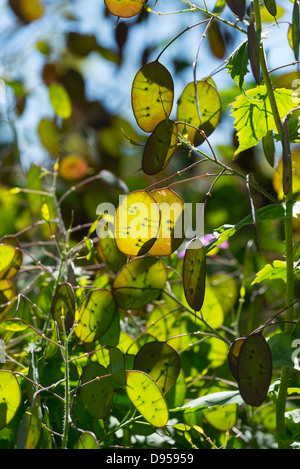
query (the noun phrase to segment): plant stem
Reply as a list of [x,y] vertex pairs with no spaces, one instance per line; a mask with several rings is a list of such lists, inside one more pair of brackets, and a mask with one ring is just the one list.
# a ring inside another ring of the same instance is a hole
[[[67,445],[69,428],[70,402],[70,398],[69,396],[70,392],[69,379],[69,370],[68,347],[68,343],[69,337],[65,335],[64,361],[65,369],[65,398],[64,400],[65,404],[64,427],[63,432],[62,445],[62,449],[67,449]],[[61,323],[64,323],[63,319]]]

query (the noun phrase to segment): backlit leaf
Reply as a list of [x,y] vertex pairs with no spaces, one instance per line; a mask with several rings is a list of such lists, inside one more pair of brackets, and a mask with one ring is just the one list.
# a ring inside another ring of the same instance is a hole
[[112,377],[117,383],[121,385],[125,385],[126,381],[125,364],[124,356],[120,349],[115,347],[109,347],[110,363]]
[[206,264],[205,249],[199,238],[194,238],[188,245],[185,253],[183,265],[183,286],[186,299],[190,307],[195,311],[199,311],[203,305],[205,293],[206,269]]
[[145,173],[149,175],[155,175],[167,167],[172,157],[177,146],[178,140],[178,134],[177,125],[173,122],[171,120],[165,119],[158,124],[147,141],[144,149],[142,161],[142,168]]
[[92,433],[88,431],[86,431],[82,433],[76,445],[76,449],[85,449],[83,450],[90,449],[99,449],[99,446],[97,442],[96,436]]
[[96,362],[93,362],[85,368],[81,378],[81,383],[82,385],[80,389],[81,401],[86,411],[93,417],[99,419],[106,417],[110,410],[113,402],[113,387],[109,376],[103,378],[101,377],[108,374],[105,367]]
[[239,45],[237,49],[229,56],[227,65],[226,66],[229,70],[229,72],[232,78],[237,84],[242,91],[245,80],[245,75],[247,75],[248,71],[249,56],[248,51],[248,41],[244,41],[241,45]]
[[61,85],[57,83],[51,83],[49,87],[49,95],[51,103],[56,114],[64,119],[68,119],[71,115],[72,111],[72,106],[70,98],[65,88]]
[[229,7],[233,12],[235,14],[241,18],[241,19],[244,17],[245,13],[246,4],[246,0],[226,0],[226,2]]
[[[72,327],[74,319],[75,313],[75,295],[72,287],[70,283],[65,282],[60,284],[57,288],[54,294],[51,305],[51,313],[53,318],[57,323],[60,330],[68,330]],[[62,320],[62,316],[64,319],[64,326]]]
[[148,132],[153,132],[156,126],[162,121],[169,117],[172,109],[174,96],[174,85],[172,77],[167,69],[159,62],[156,61],[147,64],[138,71],[133,81],[132,88],[132,106],[134,115],[138,124],[143,131]]
[[263,402],[268,392],[272,374],[272,358],[270,349],[264,337],[259,333],[250,335],[246,338],[242,345],[238,356],[237,371],[239,389],[242,397],[246,403],[252,406],[260,406]]
[[13,278],[20,268],[23,260],[22,252],[14,247],[8,244],[0,244],[0,280]]
[[23,22],[28,24],[39,19],[43,16],[44,12],[44,6],[41,0],[9,0],[9,4],[14,12]]
[[126,309],[136,309],[146,305],[158,297],[165,285],[167,278],[167,273],[165,265],[157,258],[145,256],[147,257],[136,258],[126,264],[120,271],[115,278],[113,284],[113,291],[116,301],[121,308]]
[[143,7],[144,1],[145,0],[105,0],[105,4],[108,9],[110,12],[112,14],[119,17],[128,18],[132,17],[140,13]]
[[153,378],[153,379],[165,395],[172,389],[176,382],[180,371],[180,357],[174,349],[165,342],[154,341],[146,344],[141,348],[135,357],[134,362],[134,369],[143,371]]
[[189,83],[184,89],[178,101],[177,114],[177,120],[187,124],[179,124],[178,129],[181,134],[185,135],[194,146],[199,146],[205,139],[198,130],[199,129],[203,131],[207,137],[212,134],[219,122],[221,111],[221,100],[218,92],[213,85],[206,81],[197,81],[197,94],[199,106],[200,116],[198,110],[195,86],[194,82]]
[[238,338],[231,343],[228,353],[228,362],[229,368],[234,378],[237,380],[238,378],[237,372],[238,358],[241,347],[243,344],[246,338],[244,337],[240,337],[242,338]]
[[182,243],[185,237],[184,226],[184,212],[185,208],[183,200],[170,188],[165,188],[152,191],[150,193],[157,203],[160,211],[160,224],[158,236],[153,245],[148,252],[149,255],[158,256],[167,256],[174,252]]
[[75,331],[76,337],[86,343],[90,343],[100,338],[108,329],[112,323],[117,312],[117,307],[112,294],[109,290],[99,289],[91,292],[87,295],[75,313],[75,320],[77,324]]
[[139,256],[144,254],[149,250],[156,240],[159,231],[160,215],[159,206],[153,197],[146,191],[142,190],[138,190],[127,195],[123,198],[116,211],[115,222],[115,238],[118,249],[126,255],[135,256]]
[[127,372],[126,389],[127,394],[130,400],[147,422],[156,427],[164,427],[167,423],[169,419],[169,413],[167,404],[161,390],[150,376],[141,371],[132,370]]
[[1,429],[8,425],[15,415],[21,403],[21,396],[22,398],[21,389],[18,380],[12,372],[4,370],[0,370],[0,429]]

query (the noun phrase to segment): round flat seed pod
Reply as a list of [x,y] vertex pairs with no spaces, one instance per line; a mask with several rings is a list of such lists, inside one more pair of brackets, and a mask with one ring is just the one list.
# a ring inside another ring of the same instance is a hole
[[251,406],[260,406],[263,402],[268,392],[269,387],[272,375],[272,358],[270,349],[264,337],[260,333],[256,333],[247,337],[242,345],[238,356],[237,365],[237,374],[240,393],[244,401]]
[[99,419],[106,417],[110,410],[113,402],[113,387],[109,376],[102,378],[101,377],[108,374],[105,367],[96,362],[94,362],[86,367],[82,375],[81,382],[82,385],[80,390],[81,400],[86,411],[93,417]]
[[16,274],[20,268],[22,263],[22,252],[11,245],[7,244],[0,244],[0,280],[13,278],[12,277]]
[[115,278],[113,284],[113,294],[118,305],[125,310],[130,309],[138,309],[138,308],[146,305],[158,297],[161,291],[164,287],[167,280],[167,271],[165,265],[159,259],[148,256],[134,259],[126,264],[120,271]]
[[149,133],[153,132],[156,126],[162,121],[169,118],[173,106],[174,92],[174,85],[172,77],[167,69],[159,61],[154,61],[142,67],[137,73],[133,81],[131,97],[132,99],[132,109],[138,125],[144,131]]
[[116,210],[115,223],[115,239],[118,249],[125,254],[131,256],[140,256],[146,253],[151,248],[155,241],[159,232],[160,216],[159,206],[153,197],[147,191],[139,190],[131,193],[124,197]]
[[[75,295],[72,286],[66,282],[59,285],[56,290],[52,299],[51,308],[51,313],[54,320],[57,324],[60,330],[67,330],[71,328],[73,324],[75,313]],[[62,315],[64,318],[64,324],[63,326],[62,319]]]
[[274,0],[264,0],[264,2],[265,6],[270,14],[275,17],[277,14],[277,10],[276,1]]
[[[187,124],[178,124],[178,129],[181,134],[185,135],[194,146],[198,146],[203,143],[205,139],[198,130],[198,129],[203,131],[207,137],[213,133],[219,122],[222,108],[220,96],[215,87],[210,83],[206,81],[197,81],[197,96],[196,98],[196,94],[195,86],[194,82],[189,83],[184,89],[178,101],[177,114],[177,120]],[[197,104],[197,97],[198,99],[199,109]]]
[[151,191],[151,195],[158,204],[160,212],[160,224],[158,236],[153,245],[148,252],[149,255],[156,256],[167,256],[173,253],[181,245],[185,238],[184,225],[185,206],[183,201],[171,188],[165,188]]
[[16,414],[18,410],[21,403],[22,395],[20,386],[18,380],[12,372],[4,370],[0,370],[0,430],[9,424]]
[[229,368],[233,376],[236,380],[238,379],[237,370],[238,358],[241,347],[246,339],[247,338],[243,337],[237,339],[231,343],[228,353],[228,362]]
[[144,0],[105,0],[105,5],[112,15],[119,17],[128,18],[132,17],[140,13],[143,7]]
[[125,365],[125,361],[124,356],[122,352],[119,348],[113,347],[109,347],[110,365],[111,369],[112,377],[117,383],[121,385],[125,385],[126,381]]
[[246,0],[226,0],[226,2],[229,7],[232,11],[232,12],[238,16],[242,19],[244,17],[246,8]]
[[196,311],[200,311],[204,301],[205,292],[206,270],[206,260],[205,249],[199,238],[195,238],[188,244],[183,263],[183,287],[186,300],[191,308]]
[[167,167],[172,157],[177,146],[178,140],[178,131],[177,126],[172,120],[167,119],[160,122],[156,127],[148,139],[144,149],[142,161],[142,168],[146,175],[155,175]]
[[173,388],[179,375],[181,362],[178,353],[170,346],[166,342],[154,341],[146,344],[141,348],[135,357],[134,362],[134,369],[143,371],[153,378],[164,394],[165,395]]
[[79,340],[83,341],[85,343],[90,343],[100,338],[106,332],[113,321],[118,311],[113,295],[109,290],[99,289],[91,292],[87,295],[78,309],[75,314],[75,319],[77,326],[75,329],[75,333]]
[[127,371],[126,388],[127,394],[130,400],[147,422],[156,427],[164,427],[167,423],[169,419],[169,413],[167,404],[161,390],[151,377],[142,371]]

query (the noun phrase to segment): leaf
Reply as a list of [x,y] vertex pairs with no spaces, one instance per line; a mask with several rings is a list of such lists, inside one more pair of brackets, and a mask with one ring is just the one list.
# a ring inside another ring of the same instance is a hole
[[292,359],[293,342],[296,338],[292,335],[285,332],[275,334],[268,339],[268,345],[270,348],[272,356],[272,364],[274,368],[280,368],[284,366],[292,369],[295,368],[295,364]]
[[134,371],[127,371],[126,390],[128,396],[130,400],[147,422],[156,427],[165,427],[169,419],[169,413],[167,404],[161,390],[160,389],[151,377],[142,371],[132,370]]
[[255,24],[251,22],[248,27],[247,29],[248,41],[248,53],[251,67],[254,78],[258,86],[260,83],[260,68],[259,45],[259,41],[256,30],[254,25]]
[[118,249],[126,255],[135,256],[140,256],[144,254],[151,248],[155,241],[159,232],[160,216],[159,206],[153,197],[147,191],[141,190],[137,190],[125,196],[117,208],[115,218],[115,238]]
[[192,400],[180,407],[175,408],[169,410],[172,412],[184,411],[185,413],[196,412],[202,409],[209,408],[222,405],[223,406],[234,404],[242,405],[244,402],[238,390],[233,391],[223,391],[210,394]]
[[59,169],[59,175],[67,181],[75,181],[79,180],[83,178],[88,174],[89,168],[87,161],[81,156],[76,154],[69,154],[63,158],[60,162]]
[[72,113],[72,106],[70,98],[65,88],[61,85],[57,83],[51,83],[49,87],[49,95],[52,106],[56,114],[64,119],[68,119]]
[[44,5],[41,0],[9,0],[9,4],[14,12],[24,23],[28,24],[41,18],[44,14]]
[[0,430],[9,424],[16,414],[18,410],[21,403],[22,394],[20,386],[18,380],[12,372],[4,370],[0,370]]
[[20,332],[26,330],[29,326],[29,324],[25,321],[21,319],[17,318],[11,318],[13,319],[8,319],[0,321],[0,330],[3,329],[1,330],[12,332]]
[[49,222],[51,217],[50,216],[50,211],[48,206],[46,202],[45,201],[42,205],[41,209],[41,213],[42,219],[46,221],[47,222]]
[[[65,282],[58,285],[58,286],[53,296],[51,304],[51,312],[53,319],[57,324],[60,330],[69,330],[72,326],[74,321],[75,311],[75,296],[74,291],[71,284]],[[62,317],[64,318],[63,323],[62,321]]]
[[81,340],[86,343],[90,343],[98,339],[106,332],[113,321],[117,312],[117,307],[112,294],[109,290],[99,289],[91,292],[87,295],[75,313],[75,319],[77,326],[75,329],[75,333],[79,340]]
[[272,357],[270,349],[267,342],[261,333],[255,333],[246,338],[241,347],[238,357],[237,371],[239,390],[244,402],[250,405],[257,407],[262,404],[268,392],[269,387],[272,375]]
[[149,255],[156,256],[167,256],[173,253],[181,245],[185,238],[185,206],[183,201],[171,188],[165,188],[152,191],[150,193],[157,203],[160,211],[160,223],[158,235],[153,245],[148,252]]
[[168,119],[165,119],[158,124],[148,139],[145,146],[142,159],[142,168],[146,175],[154,175],[166,168],[172,157],[177,146],[178,140],[178,132],[177,125],[172,121]]
[[229,7],[232,11],[233,13],[240,17],[241,20],[243,18],[245,14],[246,4],[246,0],[226,0],[226,2]]
[[281,280],[286,281],[286,262],[284,261],[275,260],[270,264],[265,265],[259,272],[258,271],[255,278],[251,284],[252,285],[259,283],[266,280],[283,279]]
[[274,17],[277,15],[277,11],[276,0],[264,0],[264,2],[265,6],[270,14]]
[[203,131],[207,137],[213,133],[219,122],[222,107],[219,93],[213,85],[206,81],[198,81],[196,86],[200,114],[200,118],[199,115],[196,94],[195,86],[194,82],[189,83],[184,89],[178,101],[177,114],[177,121],[183,122],[187,124],[178,124],[178,129],[181,134],[186,135],[189,140],[194,146],[198,146],[206,140],[197,129],[199,129]]
[[189,305],[194,311],[200,311],[204,301],[205,293],[206,269],[206,262],[205,249],[199,238],[194,238],[188,245],[185,253],[183,265],[183,286],[186,299]]
[[105,0],[105,4],[111,14],[119,17],[128,18],[132,17],[140,13],[142,9],[144,4],[144,0]]
[[170,346],[166,342],[154,341],[144,345],[135,356],[133,368],[137,370],[143,371],[149,375],[157,384],[165,395],[173,388],[179,375],[181,362],[178,353]]
[[41,142],[45,149],[49,152],[51,156],[57,156],[59,151],[60,132],[55,122],[48,119],[44,118],[40,120],[37,130],[41,141]]
[[159,62],[156,61],[147,64],[140,69],[135,76],[133,81],[131,95],[133,112],[138,125],[144,131],[149,133],[153,132],[156,126],[162,121],[169,118],[173,106],[174,92],[174,85],[172,77],[167,69]]
[[248,73],[248,64],[249,60],[248,49],[248,41],[244,41],[228,58],[228,62],[226,66],[229,70],[229,72],[232,78],[236,83],[239,87],[241,91],[242,91],[247,73]]
[[[232,115],[235,119],[235,126],[239,142],[239,148],[235,151],[235,156],[239,153],[258,144],[263,137],[271,130],[277,131],[271,107],[265,86],[262,85],[247,91],[247,95],[244,94],[239,96],[232,105],[233,107]],[[293,109],[299,105],[300,101],[291,90],[283,88],[274,89],[274,94],[279,113],[281,120]]]
[[146,305],[158,297],[164,287],[167,280],[167,273],[165,265],[157,258],[148,256],[134,259],[126,264],[120,271],[115,278],[113,284],[113,293],[117,303],[122,309],[136,309]]
[[217,15],[221,14],[225,7],[226,3],[226,1],[224,0],[217,0],[217,1],[213,10],[213,12],[216,16]]
[[105,367],[96,362],[93,362],[87,366],[83,372],[81,379],[81,383],[80,394],[82,403],[86,411],[93,417],[99,419],[105,418],[108,414],[112,406],[113,400],[113,392],[114,390],[109,376],[103,377],[108,374]]
[[21,266],[23,258],[22,252],[14,247],[8,244],[0,244],[0,280],[10,279],[16,275]]

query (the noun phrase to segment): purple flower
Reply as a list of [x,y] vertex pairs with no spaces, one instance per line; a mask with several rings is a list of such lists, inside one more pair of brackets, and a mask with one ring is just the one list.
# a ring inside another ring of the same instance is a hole
[[[212,234],[205,234],[201,239],[202,244],[205,246],[207,246],[212,241],[217,239],[217,237]],[[221,249],[226,249],[230,246],[229,245],[228,239],[221,244],[217,247]],[[178,252],[177,256],[180,260],[181,259],[184,257],[186,250],[187,249],[181,250],[183,251]]]

